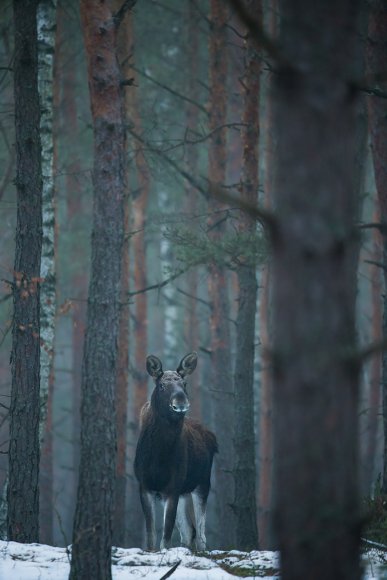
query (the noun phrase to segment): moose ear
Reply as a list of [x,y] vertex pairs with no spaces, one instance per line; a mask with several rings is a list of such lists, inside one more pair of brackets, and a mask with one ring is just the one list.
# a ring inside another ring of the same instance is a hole
[[148,373],[152,378],[157,379],[163,374],[162,364],[159,358],[153,355],[149,355],[146,360],[146,368]]
[[177,373],[180,374],[181,377],[185,377],[187,375],[192,374],[195,369],[197,365],[198,356],[196,352],[194,352],[187,354],[181,361],[177,369]]

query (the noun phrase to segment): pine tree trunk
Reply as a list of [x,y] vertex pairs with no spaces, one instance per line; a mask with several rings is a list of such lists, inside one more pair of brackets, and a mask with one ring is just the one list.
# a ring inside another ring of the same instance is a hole
[[[258,548],[257,512],[256,507],[256,480],[254,414],[254,349],[257,294],[256,265],[254,258],[242,258],[237,273],[239,285],[237,324],[235,372],[234,379],[235,403],[235,427],[234,432],[235,454],[235,493],[234,510],[236,521],[236,548],[247,551]],[[252,206],[258,203],[258,173],[259,161],[258,157],[259,129],[260,59],[249,33],[245,43],[246,54],[245,58],[246,66],[243,82],[245,93],[243,120],[245,127],[242,134],[243,157],[241,187],[241,197]],[[250,236],[256,233],[256,221],[244,212],[240,214],[238,232],[243,236]],[[258,21],[262,20],[261,0],[250,0],[247,6],[251,15]]]
[[[127,476],[127,435],[128,427],[127,423],[128,409],[129,360],[129,306],[128,302],[129,282],[129,243],[125,240],[122,253],[121,288],[121,301],[118,342],[118,354],[116,388],[115,396],[116,400],[117,435],[117,454],[116,477],[115,506],[113,524],[113,545],[125,547],[126,543],[126,529],[129,523],[126,504]],[[124,211],[124,231],[129,232],[129,203],[126,197]]]
[[39,533],[39,428],[40,330],[40,267],[42,240],[42,182],[40,136],[40,116],[38,84],[37,35],[37,0],[14,0],[15,57],[14,64],[15,117],[17,164],[16,184],[17,194],[17,219],[13,290],[14,310],[11,364],[12,378],[10,418],[8,508],[7,528],[9,540],[24,542],[37,542]]
[[[128,521],[127,498],[127,489],[128,483],[127,472],[128,460],[127,456],[128,440],[128,397],[129,375],[129,330],[130,312],[128,300],[130,272],[129,253],[129,242],[127,238],[130,227],[129,199],[125,198],[124,219],[125,240],[122,253],[121,288],[121,301],[118,348],[118,368],[116,384],[117,448],[115,504],[113,523],[113,541],[116,546],[127,546],[127,529],[132,527]],[[117,37],[118,59],[120,63],[121,78],[128,78],[131,72],[128,55],[131,55],[130,15],[127,11],[120,26]],[[130,115],[130,97],[133,87],[128,87],[125,91],[125,122],[128,123]],[[116,0],[113,4],[115,13],[122,7],[122,2]]]
[[[208,281],[208,292],[211,305],[210,325],[211,341],[211,358],[212,370],[211,387],[213,395],[213,418],[219,445],[219,452],[216,456],[215,467],[216,512],[218,517],[217,528],[220,532],[219,547],[229,548],[233,546],[235,538],[234,513],[232,507],[234,500],[234,482],[232,472],[234,461],[233,434],[230,425],[234,424],[233,410],[234,404],[234,396],[230,354],[231,350],[230,342],[228,281],[225,269],[217,263],[213,263],[209,266]],[[211,197],[209,203],[208,237],[215,242],[221,240],[225,232],[225,222],[222,216],[214,212],[224,207],[214,198],[214,191],[225,184],[226,170],[226,131],[225,126],[227,115],[227,46],[226,39],[227,5],[221,0],[211,0],[211,10],[210,17],[212,25],[209,40],[210,80],[210,131],[214,133],[209,146],[209,176]]]
[[301,578],[355,580],[360,578],[359,553],[360,520],[358,500],[358,399],[359,382],[355,324],[357,238],[354,234],[358,203],[353,171],[356,148],[356,110],[358,99],[351,86],[354,72],[353,57],[357,49],[355,32],[359,6],[355,0],[317,0],[313,2],[284,0],[281,5],[283,25],[280,36],[280,46],[286,59],[275,78],[275,113],[277,136],[275,206],[277,211],[273,239],[274,383],[273,387],[276,506],[276,520],[283,580],[297,580]]
[[[199,102],[198,85],[198,60],[197,56],[199,48],[199,32],[198,13],[193,0],[189,0],[187,8],[188,13],[187,62],[188,80],[187,93],[194,102]],[[199,351],[199,335],[197,302],[198,288],[198,268],[192,268],[187,275],[187,290],[189,294],[185,320],[187,351]],[[190,398],[191,404],[190,415],[200,421],[201,415],[200,367],[190,378]],[[199,108],[193,103],[188,103],[186,113],[188,133],[192,136],[196,134],[199,121]],[[198,175],[198,162],[199,152],[198,145],[195,144],[187,147],[187,169],[189,174]],[[191,183],[186,182],[187,209],[191,217],[197,213],[198,197],[197,191],[192,188]]]
[[56,0],[40,0],[38,7],[38,62],[39,66],[38,83],[41,110],[40,127],[43,183],[42,202],[43,237],[41,263],[40,320],[41,332],[40,385],[40,437],[42,450],[40,480],[40,515],[41,541],[52,544],[53,519],[52,458],[52,433],[48,430],[53,418],[47,416],[53,402],[47,400],[53,394],[56,309],[55,208],[54,193],[54,153],[53,130],[53,80],[55,45]]
[[114,20],[109,5],[92,0],[82,0],[81,5],[81,14],[87,58],[90,96],[94,130],[94,164],[93,175],[94,197],[91,269],[82,380],[81,427],[81,454],[78,491],[74,525],[72,556],[70,578],[74,580],[108,580],[112,578],[111,567],[112,522],[116,468],[116,453],[115,388],[116,382],[122,252],[124,237],[124,220],[123,201],[126,193],[125,172],[125,137],[123,107],[119,68],[116,56],[116,33]]
[[[370,136],[376,184],[380,211],[380,220],[383,224],[387,224],[387,123],[384,99],[374,96],[368,96],[368,108]],[[379,76],[385,68],[387,56],[387,47],[386,43],[387,33],[387,8],[383,0],[373,0],[370,5],[368,39],[367,46],[367,74],[371,86],[376,85],[384,91],[387,87],[387,81]],[[384,350],[382,358],[382,391],[383,411],[384,445],[383,493],[387,494],[387,352]],[[383,264],[384,284],[387,289],[387,235],[383,230]],[[383,305],[383,338],[387,339],[387,299],[385,290]]]

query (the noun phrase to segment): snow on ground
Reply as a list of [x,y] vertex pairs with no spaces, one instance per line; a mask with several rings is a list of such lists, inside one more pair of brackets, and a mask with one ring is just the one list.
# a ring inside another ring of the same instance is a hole
[[[113,548],[113,580],[135,580],[145,578],[149,580],[159,580],[180,560],[178,567],[171,576],[171,580],[228,580],[237,578],[234,574],[243,570],[243,574],[254,578],[279,579],[279,557],[277,552],[254,551],[249,553],[233,550],[228,552],[214,551],[201,555],[192,554],[187,548],[174,548],[160,552],[151,553],[135,548],[129,549]],[[0,541],[0,580],[68,580],[70,555],[68,549],[38,544],[21,544],[14,542]],[[376,550],[372,550],[362,556],[365,570],[363,580],[387,580],[387,553]]]
[[[278,555],[274,552],[256,552],[246,553],[235,551],[227,552],[211,551],[208,557],[192,554],[187,548],[174,548],[160,552],[151,553],[135,548],[129,549],[113,548],[113,580],[119,580],[136,579],[159,580],[180,560],[180,564],[171,576],[172,580],[228,580],[236,577],[231,573],[225,570],[222,566],[231,571],[238,566],[250,571],[255,578],[264,577],[268,579],[278,578]],[[69,551],[65,548],[61,548],[38,544],[21,544],[14,542],[0,541],[0,580],[67,580],[69,572]]]

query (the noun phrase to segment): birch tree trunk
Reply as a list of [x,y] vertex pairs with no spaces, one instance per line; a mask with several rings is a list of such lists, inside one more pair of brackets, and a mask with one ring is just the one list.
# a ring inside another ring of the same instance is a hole
[[15,260],[14,265],[13,294],[14,308],[11,365],[12,378],[10,418],[8,506],[7,528],[9,540],[24,542],[37,542],[39,538],[39,493],[38,489],[39,469],[39,431],[40,327],[40,267],[42,240],[42,188],[40,131],[40,115],[38,85],[37,36],[37,0],[13,0],[15,43],[14,78],[16,145],[17,160],[16,165],[17,213]]
[[355,315],[356,283],[356,221],[358,200],[353,174],[356,145],[356,110],[358,99],[353,87],[356,47],[355,36],[359,4],[353,0],[317,0],[312,3],[305,0],[283,0],[280,42],[283,58],[275,82],[275,113],[277,136],[275,203],[276,219],[273,230],[274,384],[273,388],[276,504],[276,520],[283,580],[297,580],[301,578],[355,580],[360,578],[359,553],[360,520],[358,500],[358,393],[360,360],[356,348]]
[[41,511],[40,515],[42,542],[52,543],[53,508],[51,433],[48,428],[48,398],[53,386],[56,302],[55,226],[54,177],[53,107],[53,77],[55,46],[56,0],[40,0],[37,13],[38,49],[38,85],[41,111],[40,124],[43,187],[42,196],[42,212],[43,232],[40,276],[42,280],[40,298],[41,353],[40,362],[40,436],[41,448],[40,497]]
[[[254,421],[254,350],[257,294],[256,265],[252,256],[245,258],[241,257],[241,263],[237,271],[239,291],[238,301],[235,372],[234,377],[235,407],[235,426],[234,433],[235,455],[235,492],[234,509],[236,521],[236,549],[250,551],[258,547],[257,513],[256,506],[256,475]],[[244,128],[242,134],[243,158],[241,184],[241,199],[254,206],[258,203],[258,178],[259,156],[258,152],[260,125],[259,118],[260,74],[260,59],[249,32],[245,42],[245,71],[243,82],[245,91],[243,120]],[[239,232],[242,236],[254,236],[256,229],[256,221],[246,213],[241,213],[238,226]],[[262,20],[261,0],[251,0],[246,6],[253,18],[258,21]]]
[[90,96],[94,133],[94,162],[93,175],[94,197],[91,272],[87,313],[87,328],[85,340],[82,380],[81,425],[81,454],[78,493],[74,524],[72,557],[70,576],[71,580],[108,580],[112,578],[111,567],[112,524],[116,467],[116,444],[115,397],[121,280],[122,250],[124,238],[124,218],[123,201],[126,193],[125,172],[125,132],[121,78],[116,55],[116,27],[109,3],[101,3],[96,0],[82,0],[81,13],[87,60]]

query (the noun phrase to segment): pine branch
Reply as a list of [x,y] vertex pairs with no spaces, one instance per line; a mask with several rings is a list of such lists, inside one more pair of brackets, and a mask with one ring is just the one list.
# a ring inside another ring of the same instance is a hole
[[269,210],[257,205],[252,204],[246,201],[242,198],[233,194],[228,193],[218,186],[212,186],[210,189],[213,195],[223,202],[231,204],[237,207],[261,223],[265,228],[272,239],[275,237],[277,229],[277,220],[275,214]]

